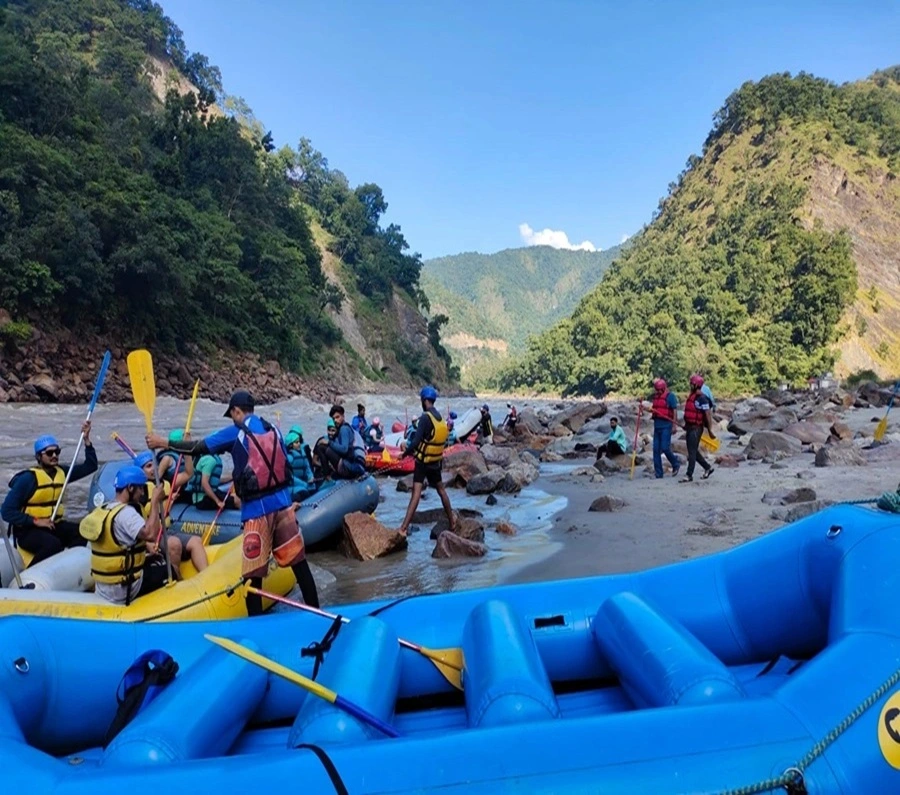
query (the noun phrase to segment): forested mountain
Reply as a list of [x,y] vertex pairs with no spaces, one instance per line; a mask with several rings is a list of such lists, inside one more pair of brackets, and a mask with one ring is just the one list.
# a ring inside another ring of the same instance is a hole
[[[202,55],[188,51],[178,28],[152,0],[11,0],[0,5],[0,285],[0,308],[8,321],[0,326],[0,343],[26,346],[34,328],[63,327],[101,335],[120,344],[143,345],[169,352],[197,345],[205,351],[252,351],[299,372],[317,372],[339,358],[371,378],[411,383],[428,377],[446,381],[449,358],[439,344],[439,326],[428,329],[418,307],[427,305],[418,285],[421,257],[410,252],[399,226],[379,224],[387,205],[378,185],[353,186],[306,141],[278,150],[243,100],[224,94],[220,72]],[[342,330],[341,315],[364,337],[391,338],[394,346],[374,361],[348,343]],[[366,317],[379,317],[376,329],[366,325]],[[323,256],[338,264],[323,269]]]
[[570,316],[530,343],[527,353],[501,374],[496,383],[503,389],[531,389],[583,394],[644,391],[655,374],[683,384],[691,371],[702,370],[720,391],[750,392],[782,381],[798,383],[835,365],[839,374],[866,368],[885,375],[898,373],[900,321],[900,72],[895,66],[857,83],[839,85],[808,75],[776,75],[742,85],[717,112],[700,156],[692,155],[656,211],[653,221]]
[[546,245],[504,250],[493,254],[465,253],[426,261],[421,282],[433,311],[447,316],[445,344],[461,367],[464,379],[477,383],[486,380],[497,365],[510,354],[522,353],[530,336],[545,330],[572,311],[583,296],[599,282],[606,269],[619,253],[620,246],[597,252],[557,249]]

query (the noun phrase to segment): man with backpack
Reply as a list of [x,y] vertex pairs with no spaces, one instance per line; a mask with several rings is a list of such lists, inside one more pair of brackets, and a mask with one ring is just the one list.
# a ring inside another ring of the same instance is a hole
[[[279,567],[291,567],[297,579],[304,601],[315,608],[319,606],[316,586],[305,555],[304,543],[292,502],[293,477],[284,440],[279,430],[254,413],[255,401],[249,392],[240,390],[233,393],[224,416],[229,417],[233,424],[217,431],[197,442],[183,441],[170,444],[167,438],[149,433],[145,440],[151,449],[168,446],[180,453],[197,456],[212,453],[230,452],[233,460],[233,480],[236,493],[240,499],[243,541],[243,558],[242,575],[257,589],[261,587],[271,553]],[[258,594],[248,593],[246,599],[248,614],[252,616],[262,614],[262,599]]]

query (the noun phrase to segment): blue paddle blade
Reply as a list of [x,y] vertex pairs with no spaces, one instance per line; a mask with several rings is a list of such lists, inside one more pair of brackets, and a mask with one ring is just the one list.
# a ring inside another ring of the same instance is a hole
[[93,394],[88,411],[92,413],[99,399],[111,361],[111,352],[107,350],[102,361],[96,382]]
[[333,703],[338,707],[372,726],[388,736],[396,738],[401,736],[399,732],[392,726],[383,721],[379,718],[358,705],[347,700],[339,694],[335,694],[335,699]]

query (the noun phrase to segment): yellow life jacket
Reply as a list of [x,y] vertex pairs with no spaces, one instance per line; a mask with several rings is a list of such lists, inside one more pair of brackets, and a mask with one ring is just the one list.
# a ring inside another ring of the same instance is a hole
[[91,573],[95,582],[105,584],[130,586],[141,574],[144,564],[146,547],[144,541],[139,541],[131,547],[121,546],[115,539],[112,529],[115,516],[128,505],[124,503],[118,503],[111,507],[106,504],[94,509],[80,522],[79,533],[90,542],[91,552]]
[[449,430],[446,421],[439,419],[433,412],[428,411],[432,425],[432,433],[418,445],[413,453],[414,458],[426,464],[436,463],[442,460],[444,447],[449,435]]
[[[164,493],[166,504],[171,493],[171,484],[165,480],[161,480],[164,487]],[[142,514],[146,520],[150,516],[151,501],[149,500],[142,506]],[[154,481],[148,481],[147,487],[149,492],[152,492],[156,485]],[[167,527],[171,525],[172,520],[170,515],[166,515],[165,519]]]
[[[23,512],[35,519],[50,518],[61,493],[65,479],[65,472],[61,467],[57,467],[54,476],[48,475],[44,468],[35,466],[29,469],[36,477],[37,486],[32,496],[23,508]],[[64,514],[64,506],[61,504],[56,518],[62,518]]]

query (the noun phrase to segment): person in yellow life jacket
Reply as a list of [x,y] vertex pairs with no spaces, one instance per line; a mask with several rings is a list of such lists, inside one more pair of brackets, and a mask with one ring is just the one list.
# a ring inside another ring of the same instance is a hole
[[[180,580],[180,562],[189,558],[198,572],[208,567],[208,557],[202,542],[202,536],[178,531],[167,531],[166,535],[169,557],[175,570],[173,574]],[[141,468],[147,479],[148,489],[152,490],[154,486],[153,454],[150,450],[139,452],[132,463]],[[164,491],[163,507],[167,504],[171,489],[170,484],[166,481],[160,481]],[[145,518],[149,518],[151,504],[149,500],[143,506],[142,513]],[[148,553],[152,554],[157,551],[157,546],[155,540],[148,543]],[[166,516],[167,528],[171,523],[171,518]]]
[[128,605],[135,599],[163,586],[167,580],[166,565],[146,565],[146,544],[155,540],[160,528],[160,509],[165,498],[163,485],[155,486],[151,495],[149,516],[145,519],[142,511],[147,498],[148,484],[144,470],[132,464],[126,464],[117,472],[115,480],[116,499],[99,506],[81,521],[80,533],[91,545],[91,573],[94,580],[96,593],[110,602]]
[[[61,503],[55,519],[51,520],[55,506],[62,492],[67,470],[59,465],[61,448],[55,437],[45,434],[34,442],[35,465],[16,474],[9,483],[9,490],[0,508],[0,513],[19,547],[34,555],[29,565],[34,565],[66,548],[86,545],[84,539],[79,534],[79,522],[64,520],[65,510]],[[98,469],[98,459],[90,438],[91,422],[87,421],[82,426],[85,449],[85,460],[72,467],[70,483],[84,478]]]
[[413,486],[407,511],[399,530],[401,534],[406,535],[413,516],[417,508],[426,482],[437,491],[448,519],[450,531],[455,531],[456,524],[448,494],[442,482],[442,461],[444,448],[449,435],[448,426],[434,406],[438,396],[434,387],[429,385],[421,389],[420,396],[423,412],[418,421],[416,432],[410,443],[403,451],[403,457],[411,455],[416,459],[413,476]]

